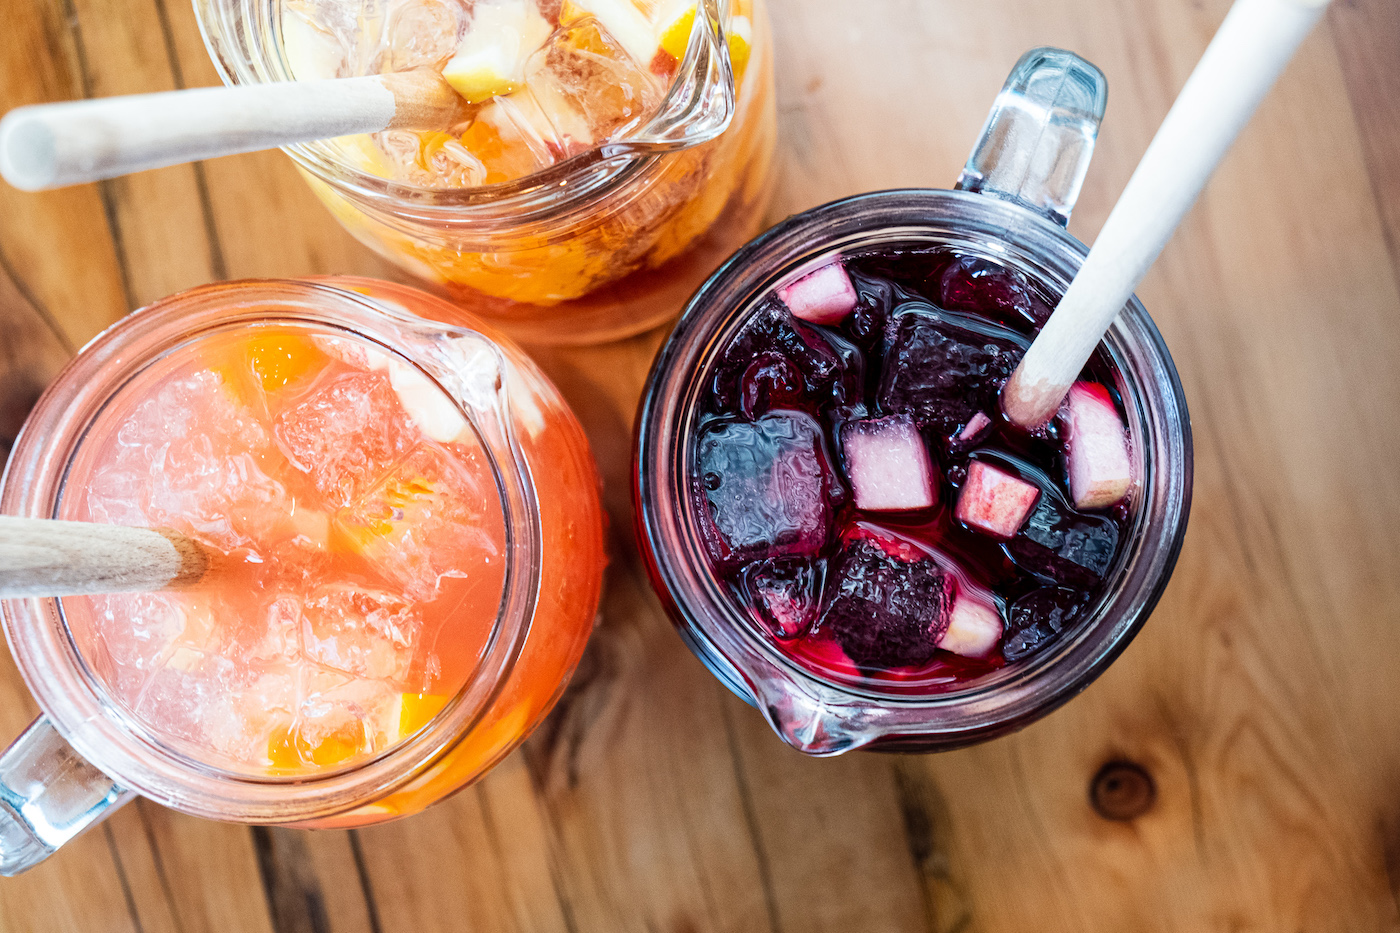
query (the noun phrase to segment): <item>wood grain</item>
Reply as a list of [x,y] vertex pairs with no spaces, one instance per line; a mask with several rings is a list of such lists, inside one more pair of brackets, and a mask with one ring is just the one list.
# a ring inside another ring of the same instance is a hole
[[[1400,14],[1392,0],[1337,0],[1139,291],[1170,344],[1191,403],[1196,441],[1195,510],[1177,573],[1150,625],[1109,672],[1074,702],[1020,734],[972,749],[926,757],[860,754],[819,762],[787,750],[688,653],[665,620],[636,559],[626,478],[635,400],[662,332],[598,348],[536,351],[585,423],[606,479],[612,559],[601,625],[565,701],[535,737],[484,781],[419,817],[355,833],[301,833],[204,823],[140,802],[27,876],[0,882],[0,931],[415,931],[996,931],[1400,930],[1400,580],[1392,567],[1400,546],[1400,174]],[[951,184],[1008,69],[1024,49],[1049,43],[1081,52],[1109,75],[1109,113],[1071,231],[1090,241],[1227,7],[1227,0],[985,0],[871,0],[774,0],[782,143],[774,219],[836,197],[884,187]],[[209,278],[351,271],[400,277],[337,227],[280,154],[265,152],[39,196],[0,189],[0,437],[74,348],[131,306]],[[178,0],[0,0],[11,38],[0,51],[0,104],[215,83],[188,4]],[[1156,801],[1135,820],[1104,820],[1090,803],[1091,780],[1109,761],[1131,761],[1152,776]],[[35,711],[9,661],[0,666],[0,730],[15,735]]]

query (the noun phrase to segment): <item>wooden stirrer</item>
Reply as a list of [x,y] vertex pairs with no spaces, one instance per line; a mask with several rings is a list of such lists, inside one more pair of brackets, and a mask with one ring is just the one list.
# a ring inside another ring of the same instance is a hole
[[1108,218],[1084,264],[1003,389],[1001,409],[1012,422],[1026,429],[1035,429],[1053,418],[1069,389],[1112,322],[1166,244],[1225,153],[1327,5],[1328,0],[1237,0],[1179,95]]
[[206,548],[182,534],[166,529],[156,530],[98,523],[0,516],[0,597],[51,597],[88,594],[149,591],[191,586],[205,577],[213,560]]
[[474,109],[434,71],[423,69],[386,75],[314,81],[298,81],[196,89],[19,107],[0,120],[0,173],[11,185],[24,190],[39,190],[99,180],[180,163],[334,137],[392,129],[419,130],[440,129],[466,120]]

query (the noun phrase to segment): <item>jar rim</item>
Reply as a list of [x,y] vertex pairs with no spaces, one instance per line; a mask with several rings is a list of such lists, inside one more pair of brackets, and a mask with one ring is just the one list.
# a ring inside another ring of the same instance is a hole
[[200,816],[258,822],[291,822],[331,816],[386,796],[424,772],[466,736],[489,709],[511,674],[529,629],[538,590],[539,517],[533,482],[518,446],[503,396],[498,418],[467,404],[426,360],[399,349],[416,336],[441,335],[478,339],[494,351],[498,366],[506,365],[493,339],[478,331],[431,322],[326,281],[242,280],[198,287],[161,299],[118,321],[87,344],[46,389],[20,433],[0,481],[0,512],[46,518],[57,516],[68,468],[108,402],[135,374],[181,344],[250,324],[285,322],[337,331],[378,345],[411,365],[453,399],[475,433],[499,494],[505,528],[502,598],[477,665],[444,709],[421,730],[366,760],[326,772],[279,776],[230,771],[191,756],[136,720],[92,673],[68,630],[60,599],[3,600],[0,621],[24,680],[55,727],[80,754],[119,783],[167,806]]
[[[1131,641],[1164,590],[1184,538],[1191,493],[1191,434],[1184,394],[1171,357],[1154,323],[1134,296],[1104,341],[1117,376],[1126,381],[1131,433],[1143,443],[1141,501],[1115,583],[1131,582],[1130,591],[1108,585],[1098,607],[1045,650],[961,689],[930,695],[891,694],[838,684],[801,667],[760,634],[715,577],[696,530],[684,477],[701,385],[715,357],[750,311],[776,284],[837,251],[873,245],[957,243],[974,246],[1062,291],[1088,250],[1062,228],[1017,205],[968,192],[902,188],[859,195],[825,204],[787,219],[741,249],[697,290],[655,361],[643,393],[637,421],[633,481],[639,540],[654,585],[691,647],[734,692],[756,704],[786,741],[815,754],[831,754],[887,737],[934,736],[941,745],[963,744],[1011,730],[1051,711],[1098,676]],[[772,694],[793,691],[822,716],[825,734],[794,735]]]

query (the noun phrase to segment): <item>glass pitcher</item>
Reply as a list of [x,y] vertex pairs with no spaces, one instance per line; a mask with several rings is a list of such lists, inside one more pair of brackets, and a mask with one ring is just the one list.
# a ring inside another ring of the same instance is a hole
[[[213,819],[317,827],[357,827],[417,812],[482,775],[523,740],[557,700],[592,631],[605,563],[599,481],[583,431],[555,389],[516,347],[491,335],[453,305],[407,287],[364,279],[333,278],[313,281],[246,281],[205,286],[164,299],[123,319],[84,348],[40,399],[15,446],[0,487],[0,513],[32,517],[95,519],[93,491],[128,488],[104,453],[110,440],[133,446],[133,406],[158,398],[141,394],[170,359],[270,332],[294,332],[379,366],[382,398],[415,399],[414,423],[443,425],[469,454],[482,514],[494,515],[489,525],[421,525],[422,535],[492,534],[476,582],[454,562],[442,574],[455,579],[430,643],[427,627],[405,654],[401,601],[388,592],[376,635],[344,636],[339,620],[318,630],[309,596],[296,592],[290,628],[278,628],[273,616],[219,622],[219,607],[236,605],[226,595],[126,594],[119,603],[102,596],[0,600],[7,643],[43,714],[0,758],[0,875],[29,868],[137,793],[185,813]],[[339,733],[313,738],[299,725],[260,733],[269,709],[306,715],[303,694],[320,704],[341,688],[368,745],[347,750]],[[435,474],[416,454],[447,449],[410,439],[411,448],[369,489],[397,489],[398,476],[432,491]],[[156,688],[157,677],[201,676],[210,663],[252,669],[209,679],[218,689],[197,695]],[[350,541],[376,567],[427,553],[394,539],[393,553],[363,535]],[[369,598],[391,585],[362,571],[309,592],[354,592],[350,599]],[[221,522],[249,519],[230,504],[224,516],[205,519],[198,535],[222,550]],[[199,471],[170,446],[144,475]],[[174,436],[196,408],[184,403],[157,425],[161,444]],[[130,626],[100,622],[103,605],[130,608]],[[382,497],[398,509],[418,509],[409,490]],[[376,522],[396,520],[394,511],[355,507]],[[372,609],[335,617],[369,628]],[[319,548],[341,548],[323,519]],[[432,670],[408,689],[408,663]],[[200,493],[187,483],[151,503]],[[285,567],[304,551],[271,551]],[[324,678],[328,691],[302,689],[309,678]],[[332,647],[306,661],[310,640]],[[411,610],[428,598],[405,588]],[[234,489],[264,481],[239,473]],[[132,673],[146,679],[138,689],[124,686]],[[319,507],[302,500],[293,516]],[[331,392],[346,383],[327,376]],[[369,729],[370,716],[389,733]]]
[[639,540],[654,585],[687,644],[732,691],[756,707],[785,742],[810,755],[830,755],[861,747],[933,751],[984,740],[1027,725],[1081,691],[1112,662],[1142,626],[1167,583],[1186,530],[1192,475],[1191,435],[1183,390],[1166,347],[1143,306],[1135,299],[1125,306],[1101,344],[1126,410],[1128,435],[1141,482],[1128,504],[1121,550],[1098,595],[1072,627],[1034,654],[936,693],[901,690],[871,679],[856,687],[793,662],[717,579],[707,556],[692,483],[702,398],[709,392],[714,360],[763,299],[804,269],[820,268],[837,257],[885,247],[943,247],[1015,269],[1050,294],[1062,295],[1088,251],[1064,230],[1084,178],[1106,101],[1106,83],[1097,68],[1068,52],[1039,48],[1026,54],[1011,73],[954,190],[896,190],[851,197],[791,217],[739,251],[693,297],[653,367],[640,407],[633,478]]
[[[651,120],[609,143],[586,149],[549,141],[550,159],[568,158],[517,179],[468,187],[429,187],[394,178],[382,149],[364,135],[286,148],[319,198],[358,240],[523,341],[547,343],[587,343],[633,334],[674,316],[694,288],[732,251],[760,230],[770,193],[776,126],[771,37],[764,0],[696,0],[688,41],[673,50],[681,53],[668,91]],[[284,22],[288,0],[194,0],[202,32],[220,75],[231,84],[337,76],[335,70],[310,63]],[[584,25],[594,21],[582,7],[565,3],[553,16],[561,34],[571,16]],[[424,134],[417,158],[453,135]],[[606,0],[632,10],[633,0]],[[675,11],[676,4],[641,4]],[[392,2],[367,9],[396,9]]]

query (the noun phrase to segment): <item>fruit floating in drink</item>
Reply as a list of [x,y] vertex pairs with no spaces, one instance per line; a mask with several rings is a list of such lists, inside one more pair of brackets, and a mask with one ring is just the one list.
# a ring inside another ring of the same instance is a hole
[[[176,530],[201,542],[214,556],[214,568],[196,588],[63,599],[64,622],[101,691],[147,740],[224,775],[306,783],[382,767],[384,781],[303,824],[359,825],[418,810],[483,772],[522,740],[555,702],[592,628],[603,564],[601,512],[594,469],[578,422],[518,350],[468,331],[441,329],[400,312],[462,318],[452,305],[397,285],[344,278],[330,281],[352,290],[300,283],[217,285],[170,301],[241,310],[246,323],[216,325],[206,318],[198,338],[180,340],[121,384],[84,436],[66,478],[60,517]],[[329,307],[325,321],[307,322],[283,306]],[[335,325],[340,312],[364,321],[365,332]],[[432,728],[431,747],[401,755]],[[247,292],[269,296],[265,314]]]
[[881,690],[922,694],[944,692],[1044,649],[1075,624],[1099,595],[1119,558],[1135,483],[1127,430],[1107,359],[1096,357],[1073,388],[1057,420],[1037,434],[1022,433],[999,415],[998,394],[1054,302],[1020,273],[974,255],[937,248],[859,252],[807,271],[763,301],[716,358],[693,453],[692,493],[713,571],[776,647],[801,666],[842,683],[878,682]]
[[269,73],[306,80],[428,69],[437,72],[472,106],[467,120],[425,132],[387,131],[291,148],[315,190],[347,228],[363,242],[525,338],[553,342],[598,339],[643,328],[675,313],[693,288],[723,257],[758,230],[766,205],[775,131],[770,39],[762,0],[733,0],[724,19],[699,0],[353,0],[285,0],[269,9],[281,44],[265,46],[232,33],[232,24],[251,13],[231,0],[200,0],[197,6],[217,60],[235,82],[266,80]]

